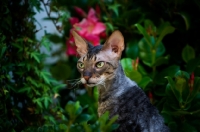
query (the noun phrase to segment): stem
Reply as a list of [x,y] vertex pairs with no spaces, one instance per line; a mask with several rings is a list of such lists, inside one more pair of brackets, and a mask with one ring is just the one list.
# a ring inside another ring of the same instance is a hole
[[110,13],[106,10],[106,7],[103,0],[100,0],[100,4],[102,5],[102,8],[105,12],[108,18],[108,19],[112,25],[112,21]]
[[[152,65],[154,65],[156,58],[156,50],[154,49],[152,49]],[[153,68],[153,78],[154,78],[156,71],[156,66],[151,67]]]
[[[43,3],[46,13],[49,18],[51,18],[51,11],[48,11],[47,7],[45,6],[48,5],[49,1],[49,0],[45,3],[44,0],[41,0],[42,4]],[[52,20],[52,22],[55,27],[60,34],[62,32],[58,29],[56,23],[57,25],[57,21]]]

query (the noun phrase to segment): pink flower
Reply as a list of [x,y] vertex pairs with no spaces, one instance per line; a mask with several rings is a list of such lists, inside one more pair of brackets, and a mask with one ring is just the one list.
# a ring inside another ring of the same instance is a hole
[[194,72],[192,72],[189,79],[189,85],[190,91],[193,91],[194,81],[195,75],[194,77]]
[[[91,7],[86,18],[83,18],[79,23],[78,18],[74,17],[73,17],[69,19],[70,23],[73,27],[72,30],[76,30],[78,34],[95,46],[100,44],[100,38],[104,32],[104,37],[106,36],[104,30],[105,32],[106,27],[104,23],[100,22],[99,21],[96,15],[96,13],[94,9],[92,8]],[[70,37],[67,42],[67,55],[72,55],[72,56],[76,55],[76,49],[74,45],[74,41],[75,40],[71,39],[71,35],[70,33]],[[76,11],[80,13],[78,14],[84,14],[84,11],[81,9],[77,7],[76,6]]]
[[79,19],[75,17],[71,17],[70,19],[69,17],[69,21],[71,25],[73,25],[79,22]]
[[66,41],[67,47],[66,55],[67,53],[67,55],[76,56],[76,47],[74,43],[74,39],[70,33],[70,36],[67,42]]

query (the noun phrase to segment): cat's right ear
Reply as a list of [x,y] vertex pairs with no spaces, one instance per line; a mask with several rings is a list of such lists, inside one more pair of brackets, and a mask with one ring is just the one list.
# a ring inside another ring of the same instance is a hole
[[120,59],[122,52],[124,49],[124,38],[121,32],[117,30],[115,31],[114,31],[105,43],[102,49],[102,51],[106,51],[106,53],[111,54],[108,56],[113,56],[111,57]]
[[85,56],[83,55],[87,54],[88,50],[88,46],[85,40],[73,30],[72,33],[72,34],[74,38],[76,47],[77,47],[77,53],[81,56]]

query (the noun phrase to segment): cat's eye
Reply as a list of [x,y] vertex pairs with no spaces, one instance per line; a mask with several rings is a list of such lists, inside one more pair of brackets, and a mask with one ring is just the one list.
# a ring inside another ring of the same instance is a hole
[[84,64],[82,62],[78,62],[77,64],[78,68],[83,69],[84,68]]
[[102,68],[104,66],[105,62],[101,61],[99,62],[97,62],[96,65],[97,68]]

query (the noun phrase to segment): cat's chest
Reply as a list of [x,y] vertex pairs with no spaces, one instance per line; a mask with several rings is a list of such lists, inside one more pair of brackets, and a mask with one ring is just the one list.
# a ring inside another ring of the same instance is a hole
[[109,111],[110,115],[111,116],[115,114],[113,113],[116,113],[118,109],[118,100],[115,98],[111,98],[109,99],[105,100],[107,101],[102,101],[100,102],[99,100],[98,105],[98,115],[100,116],[106,112],[107,111]]

